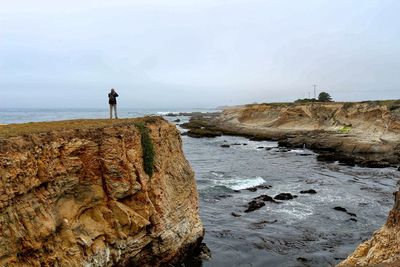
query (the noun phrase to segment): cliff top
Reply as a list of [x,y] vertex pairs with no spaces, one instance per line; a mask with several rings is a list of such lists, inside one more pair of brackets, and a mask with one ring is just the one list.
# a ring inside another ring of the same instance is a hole
[[88,119],[68,120],[60,121],[38,122],[32,122],[28,123],[16,124],[0,125],[0,138],[6,138],[35,133],[43,133],[55,131],[71,130],[76,129],[86,129],[101,128],[109,126],[116,126],[127,125],[135,123],[153,123],[163,119],[160,117],[152,117],[133,118],[112,120],[108,119]]
[[224,107],[227,109],[231,109],[247,107],[263,105],[265,106],[284,107],[294,106],[317,105],[343,106],[348,107],[352,106],[353,105],[358,105],[362,104],[370,106],[386,106],[389,108],[395,107],[398,108],[400,107],[400,99],[398,100],[376,100],[372,101],[352,102],[303,102],[299,103],[293,102],[285,102],[265,103],[261,103],[247,104],[242,106],[238,106]]

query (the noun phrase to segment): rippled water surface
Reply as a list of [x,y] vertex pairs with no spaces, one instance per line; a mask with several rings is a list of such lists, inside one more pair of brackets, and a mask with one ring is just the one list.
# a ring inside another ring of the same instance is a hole
[[[200,199],[201,216],[206,229],[205,241],[212,251],[212,260],[203,263],[204,266],[331,266],[339,262],[352,252],[359,243],[370,237],[373,232],[383,225],[393,204],[392,194],[399,179],[399,172],[394,169],[374,169],[344,166],[334,163],[330,164],[318,162],[315,154],[307,150],[295,150],[283,152],[276,148],[277,144],[273,142],[260,142],[250,141],[244,138],[223,136],[213,139],[196,139],[184,136],[184,151],[196,174]],[[265,206],[251,213],[244,213],[247,203],[259,195],[266,194],[272,197],[285,191],[299,197],[278,204],[267,202]],[[271,189],[258,189],[255,193],[242,189],[261,184],[270,185]],[[332,209],[337,206],[346,208],[348,212],[355,213],[357,217]],[[318,192],[314,195],[303,195],[299,191],[313,189]],[[220,146],[224,144],[235,144],[226,149]],[[239,216],[233,216],[232,212]]]

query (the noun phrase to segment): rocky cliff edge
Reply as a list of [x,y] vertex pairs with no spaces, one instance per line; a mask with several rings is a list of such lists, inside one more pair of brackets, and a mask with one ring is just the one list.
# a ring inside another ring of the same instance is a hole
[[[180,136],[176,128],[162,119],[153,117],[133,120],[84,120],[0,126],[0,266],[158,266],[172,263],[180,259],[201,242],[204,231],[198,212],[198,196],[193,172],[183,154]],[[148,130],[154,151],[154,173],[151,177],[144,169],[143,134],[137,126],[138,122]]]

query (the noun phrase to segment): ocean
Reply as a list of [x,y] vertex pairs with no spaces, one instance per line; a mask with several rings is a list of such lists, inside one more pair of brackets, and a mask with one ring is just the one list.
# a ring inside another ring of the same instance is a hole
[[[206,267],[244,266],[264,267],[269,266],[332,266],[338,263],[348,255],[363,241],[371,237],[372,233],[383,225],[393,204],[392,194],[399,180],[399,172],[393,168],[375,169],[345,166],[338,163],[326,163],[317,161],[315,153],[306,149],[287,150],[278,148],[276,142],[258,141],[251,141],[246,138],[227,136],[197,139],[182,135],[184,152],[196,174],[197,185],[200,197],[200,214],[206,230],[205,242],[211,250],[212,258],[200,265]],[[0,111],[0,123],[14,123],[85,118],[108,118],[108,109],[7,109]],[[290,193],[298,197],[290,200],[283,200],[278,203],[266,202],[265,206],[252,212],[246,213],[247,203],[261,195],[275,196],[281,193]],[[214,110],[176,110],[172,109],[156,110],[120,109],[119,114],[120,118],[148,115],[164,115],[170,112],[209,111]],[[181,123],[187,121],[188,117],[165,117],[170,121],[180,118]],[[301,190],[315,189],[316,194],[300,194]],[[254,192],[246,188],[263,185]],[[344,207],[348,213],[333,208]]]

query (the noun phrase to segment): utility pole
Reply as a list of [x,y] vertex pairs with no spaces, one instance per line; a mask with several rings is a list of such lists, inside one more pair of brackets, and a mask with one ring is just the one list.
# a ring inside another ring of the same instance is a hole
[[315,84],[313,85],[314,89],[314,98],[317,99],[316,94],[316,89],[317,85]]

